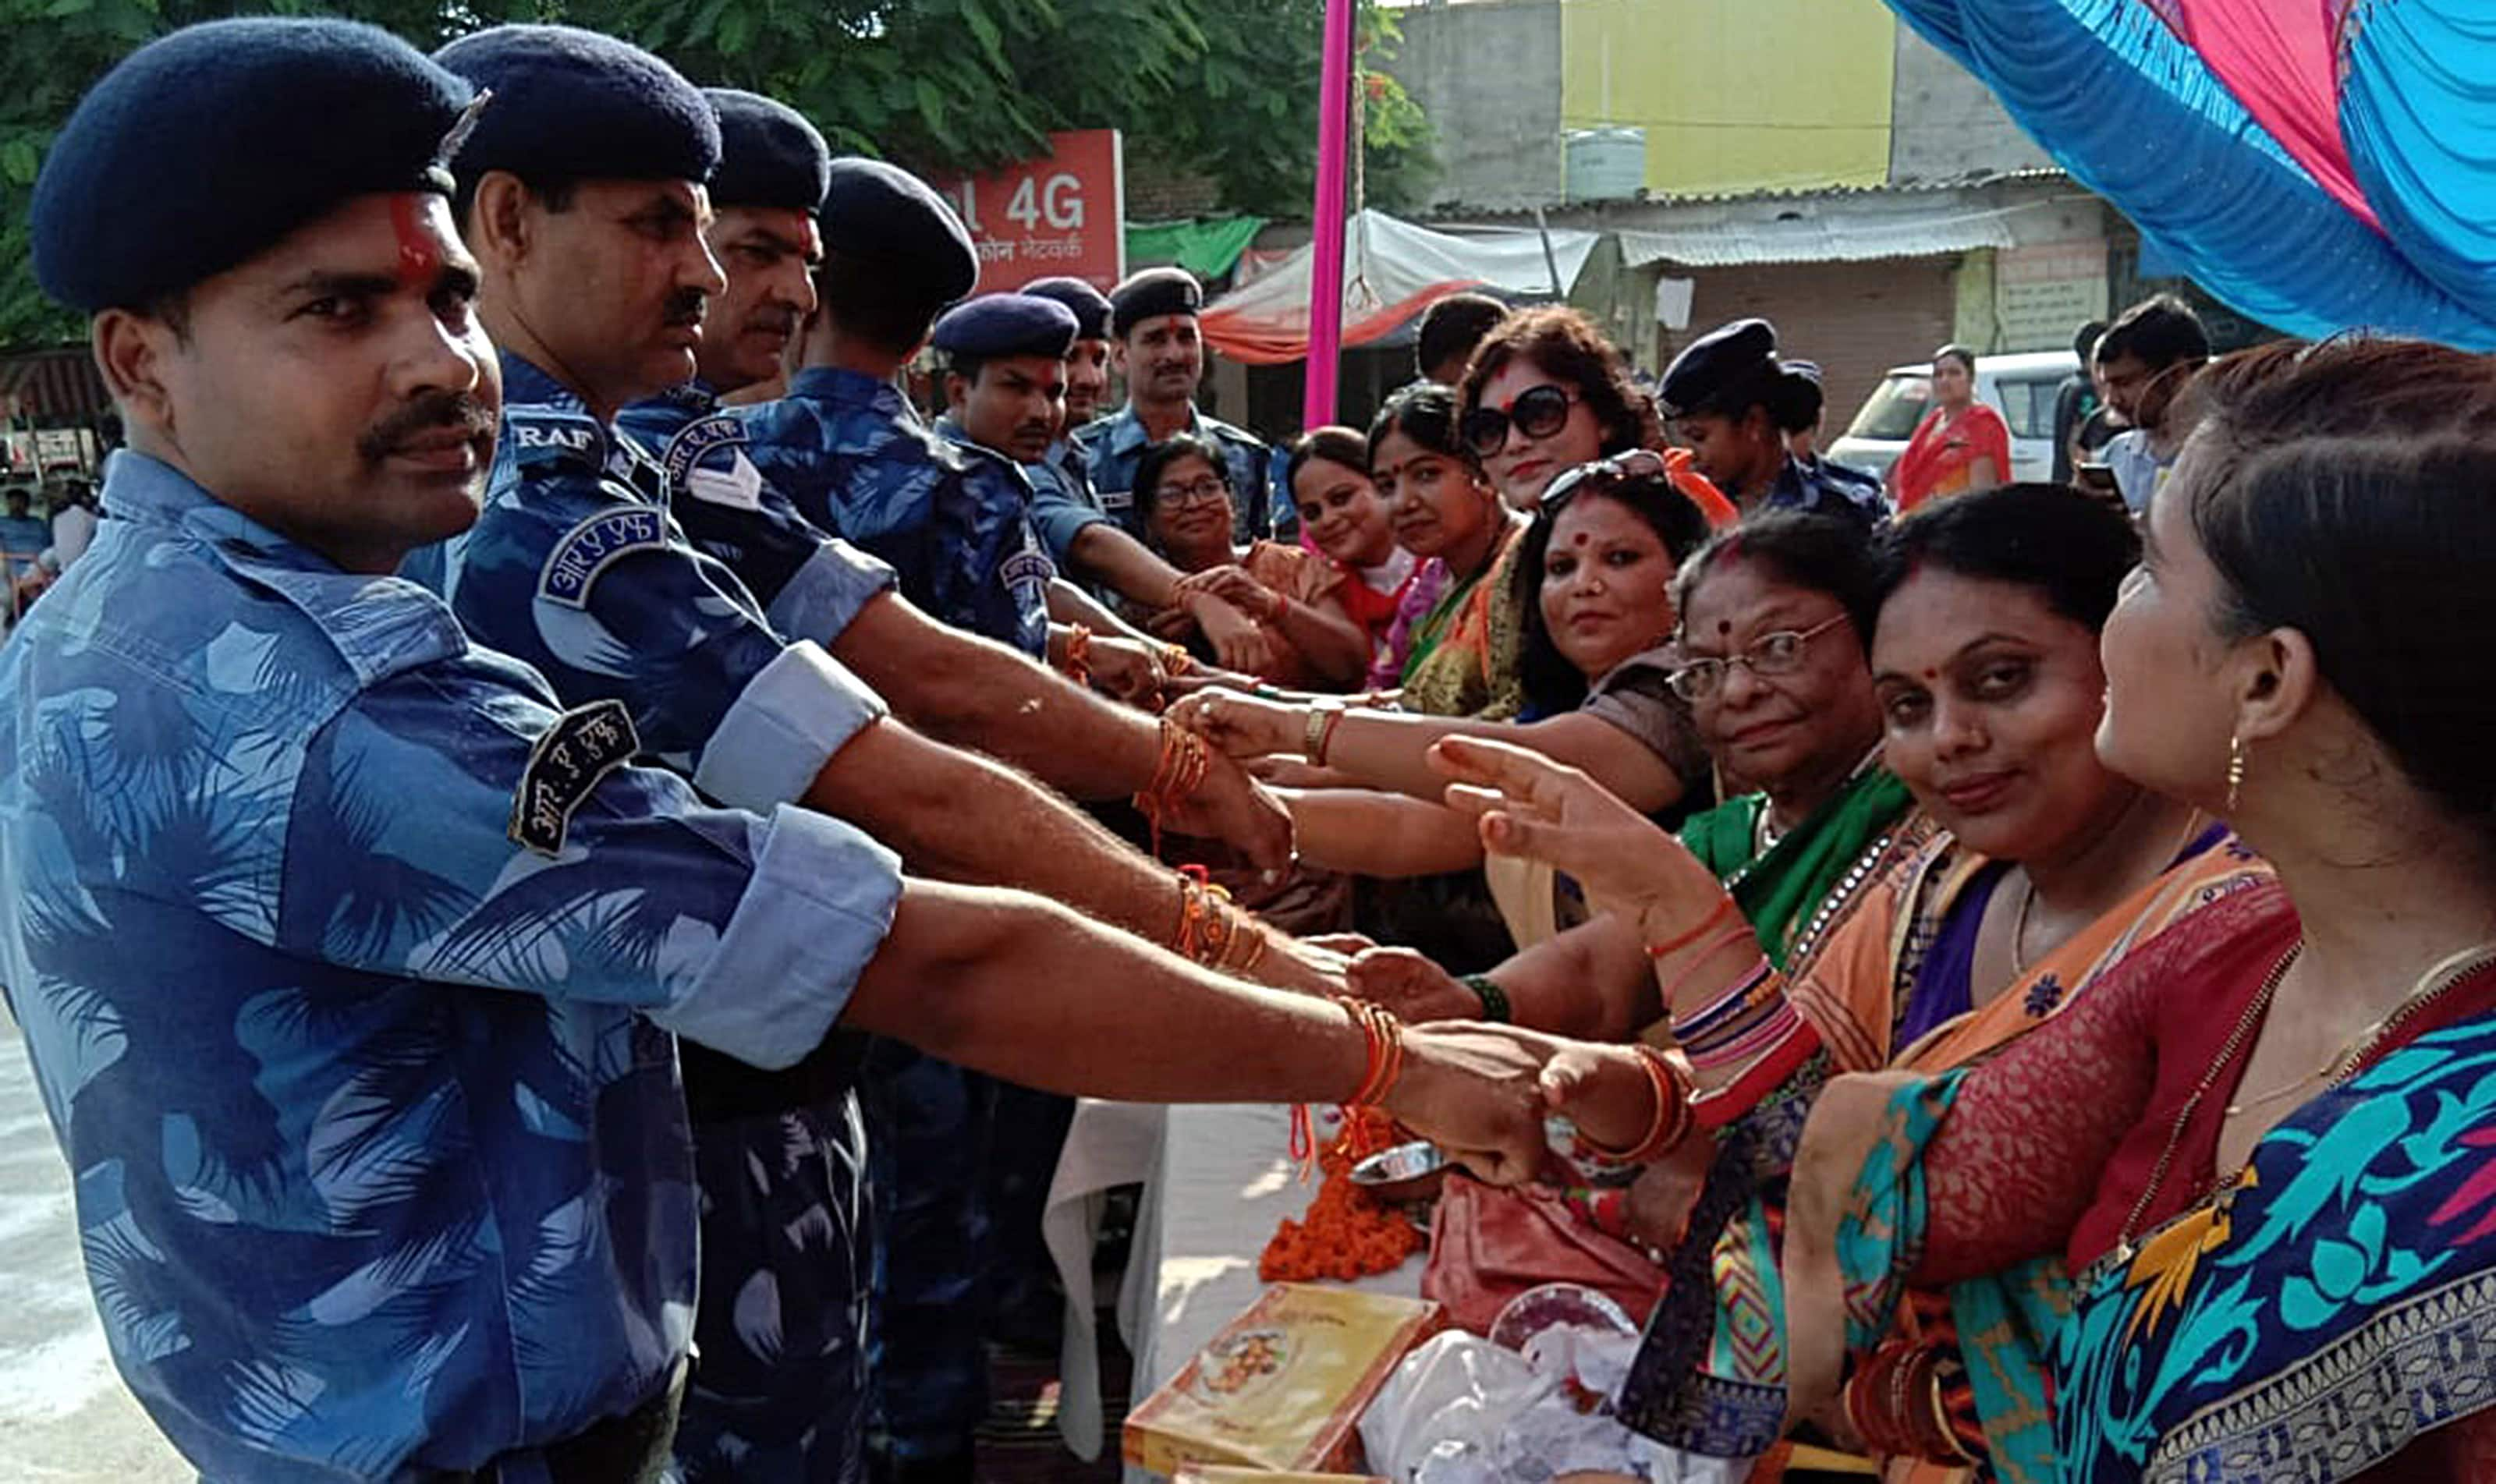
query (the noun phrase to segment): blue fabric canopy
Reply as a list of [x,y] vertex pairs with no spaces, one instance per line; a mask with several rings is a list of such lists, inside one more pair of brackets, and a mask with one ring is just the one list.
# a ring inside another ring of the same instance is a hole
[[[2234,309],[2289,332],[2317,337],[2358,327],[2418,335],[2476,349],[2496,349],[2496,9],[2480,0],[2362,0],[2334,14],[2332,0],[1888,0],[1906,22],[1976,74],[2068,172],[2124,211],[2151,245]],[[2294,148],[2262,121],[2277,121]]]

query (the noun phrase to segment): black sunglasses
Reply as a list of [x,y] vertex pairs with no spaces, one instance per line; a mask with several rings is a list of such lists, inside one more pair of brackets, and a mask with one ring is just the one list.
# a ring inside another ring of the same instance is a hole
[[1576,492],[1590,483],[1602,487],[1612,487],[1628,481],[1650,479],[1661,479],[1669,477],[1669,466],[1663,456],[1647,448],[1633,448],[1623,453],[1576,466],[1557,477],[1545,488],[1538,507],[1543,516],[1549,517]]
[[1542,384],[1517,394],[1507,411],[1481,406],[1464,415],[1459,430],[1467,446],[1483,458],[1495,453],[1506,444],[1512,424],[1530,438],[1547,438],[1557,433],[1566,423],[1571,406],[1578,399],[1570,389],[1555,384]]

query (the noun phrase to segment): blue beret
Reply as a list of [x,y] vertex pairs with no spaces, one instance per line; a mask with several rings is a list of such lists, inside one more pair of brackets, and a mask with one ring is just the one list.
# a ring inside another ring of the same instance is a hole
[[31,201],[32,259],[38,283],[58,301],[84,312],[147,305],[242,263],[357,195],[452,189],[442,155],[472,93],[467,84],[378,27],[332,19],[255,17],[205,22],[153,41],[117,64],[78,104],[44,163]]
[[463,183],[499,169],[535,182],[609,179],[707,181],[719,165],[722,134],[710,101],[660,58],[616,38],[569,26],[514,24],[475,33],[439,48],[434,59],[496,98],[452,164]]
[[733,88],[703,89],[717,115],[722,144],[719,167],[709,183],[708,197],[715,207],[739,206],[782,208],[814,213],[822,203],[828,184],[830,155],[821,133],[797,111],[772,99]]
[[1111,307],[1108,296],[1084,280],[1069,276],[1058,276],[1038,280],[1024,286],[1019,292],[1025,294],[1054,300],[1073,312],[1077,322],[1076,339],[1104,339],[1108,337]]
[[976,360],[1015,356],[1038,356],[1062,358],[1070,353],[1078,328],[1074,312],[1052,299],[1021,293],[984,295],[965,301],[947,312],[933,326],[930,344],[941,353]]
[[1110,291],[1112,335],[1123,339],[1135,325],[1146,320],[1173,314],[1196,315],[1202,304],[1202,290],[1196,278],[1182,267],[1163,267],[1143,270],[1129,277]]
[[1748,386],[1759,372],[1773,363],[1777,340],[1772,324],[1756,318],[1733,322],[1710,332],[1686,347],[1668,367],[1661,382],[1658,400],[1664,417],[1678,417],[1705,410],[1718,398]]
[[977,249],[951,206],[919,177],[881,161],[852,156],[831,161],[829,182],[820,217],[825,248],[870,267],[921,302],[950,303],[967,296],[977,285],[980,267]]

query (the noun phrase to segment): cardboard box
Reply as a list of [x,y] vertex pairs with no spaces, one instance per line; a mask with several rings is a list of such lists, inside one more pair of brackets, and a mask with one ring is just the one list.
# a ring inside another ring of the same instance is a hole
[[1131,1413],[1124,1428],[1123,1453],[1126,1463],[1173,1481],[1184,1465],[1226,1466],[1259,1471],[1264,1484],[1291,1471],[1346,1473],[1360,1463],[1357,1422],[1387,1376],[1415,1345],[1444,1325],[1439,1305],[1315,1284],[1277,1284],[1223,1330],[1169,1382]]

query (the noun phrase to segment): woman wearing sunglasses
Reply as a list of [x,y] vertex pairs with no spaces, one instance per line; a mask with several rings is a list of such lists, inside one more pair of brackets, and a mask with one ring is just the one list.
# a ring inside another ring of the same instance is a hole
[[[2057,486],[2022,485],[1956,499],[1897,526],[1888,540],[1870,661],[1885,721],[1885,758],[1943,831],[1861,892],[1858,905],[1805,926],[1780,971],[1707,866],[1577,773],[1522,752],[1450,739],[1441,760],[1467,784],[1486,787],[1485,843],[1568,870],[1636,924],[1647,974],[1637,1001],[1611,1022],[1668,1034],[1688,1060],[1669,1064],[1633,1046],[1581,1044],[1556,1059],[1547,1082],[1590,1147],[1654,1160],[1619,1215],[1637,1238],[1669,1250],[1669,1283],[1618,1405],[1623,1420],[1669,1445],[1720,1457],[1754,1457],[1779,1437],[1785,1377],[1771,1213],[1801,1121],[1831,1069],[1947,1069],[1987,1055],[2053,1017],[2133,949],[2195,907],[2262,881],[2268,874],[2207,814],[2117,777],[2096,759],[2106,686],[2097,636],[2139,550],[2128,520],[2088,496]],[[1956,1437],[1982,1438],[1962,1371],[1943,1390]],[[1700,1118],[1716,1137],[1676,1140]],[[1897,1422],[1932,1431],[1930,1415]]]
[[[1209,592],[1254,618],[1268,641],[1269,657],[1257,677],[1283,686],[1350,688],[1366,672],[1370,641],[1345,609],[1338,592],[1343,572],[1311,551],[1258,538],[1243,550],[1232,544],[1233,499],[1221,451],[1203,439],[1185,433],[1146,448],[1138,465],[1137,484],[1148,544],[1184,574],[1176,586],[1181,600],[1198,591]],[[1182,605],[1144,616],[1144,625],[1165,638],[1179,638],[1193,628]]]
[[[1452,732],[1504,737],[1576,761],[1648,811],[1672,819],[1708,785],[1708,760],[1690,726],[1687,708],[1672,696],[1663,643],[1674,625],[1670,586],[1676,568],[1707,539],[1704,520],[1641,454],[1641,471],[1625,471],[1618,461],[1591,466],[1557,482],[1521,542],[1521,568],[1541,574],[1524,650],[1529,707],[1516,724],[1456,722],[1397,712],[1286,705],[1224,694],[1186,703],[1179,715],[1236,756],[1301,755],[1346,786],[1290,794],[1302,858],[1331,870],[1388,880],[1465,870],[1482,864],[1482,848],[1470,820],[1439,804],[1425,755],[1433,740]],[[1520,881],[1506,915],[1519,940],[1548,935],[1570,909],[1554,902],[1547,874],[1538,885]]]
[[1815,511],[1851,522],[1867,532],[1888,519],[1888,502],[1877,478],[1815,456],[1807,461],[1789,451],[1790,434],[1815,424],[1823,397],[1816,375],[1778,357],[1775,327],[1766,320],[1747,319],[1721,327],[1692,343],[1672,361],[1661,383],[1659,401],[1692,453],[1695,466],[1748,516],[1764,510]]

